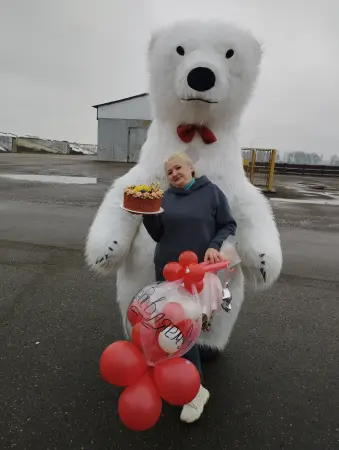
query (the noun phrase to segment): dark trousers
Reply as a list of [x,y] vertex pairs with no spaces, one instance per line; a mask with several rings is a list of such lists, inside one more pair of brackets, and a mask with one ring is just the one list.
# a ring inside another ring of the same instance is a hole
[[[199,346],[195,343],[188,352],[181,356],[193,363],[199,372],[201,380],[201,383],[203,378],[201,364],[201,360]],[[165,281],[165,278],[163,277],[162,268],[155,267],[155,271],[156,279],[157,282],[161,282]]]

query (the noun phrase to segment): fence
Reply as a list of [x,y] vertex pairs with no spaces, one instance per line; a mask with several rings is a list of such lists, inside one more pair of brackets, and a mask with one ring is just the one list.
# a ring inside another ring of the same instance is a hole
[[81,144],[73,142],[68,144],[70,148],[69,151],[71,153],[81,153],[89,155],[96,155],[98,152],[98,145],[92,144]]
[[242,150],[244,169],[252,184],[260,188],[265,192],[275,192],[274,185],[274,175],[277,174],[289,176],[290,175],[294,176],[325,177],[339,177],[339,166],[323,165],[298,164],[280,163],[276,163],[276,150],[272,149],[262,149],[246,148]]
[[273,185],[275,168],[276,154],[276,149],[243,148],[242,152],[244,164],[244,169],[252,184],[260,188],[266,192],[274,192],[275,190]]
[[32,137],[16,137],[16,152],[21,153],[43,153],[64,154],[68,154],[68,143],[66,142],[51,140],[43,139]]
[[[323,165],[305,165],[295,164],[279,163],[275,163],[275,174],[307,176],[339,177],[339,166]],[[260,170],[261,163],[257,164],[258,170]]]
[[22,153],[35,153],[68,154],[96,155],[98,150],[98,146],[94,144],[81,144],[73,142],[43,139],[36,137],[23,137],[0,134],[0,146],[4,151]]

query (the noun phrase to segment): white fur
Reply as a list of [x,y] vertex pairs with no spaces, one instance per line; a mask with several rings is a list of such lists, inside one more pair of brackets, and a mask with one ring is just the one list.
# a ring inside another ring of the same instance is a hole
[[[244,299],[244,275],[254,288],[268,288],[278,279],[282,265],[282,255],[279,236],[269,202],[258,189],[251,185],[244,173],[241,152],[237,136],[240,117],[252,93],[258,75],[262,52],[259,43],[248,33],[232,25],[217,21],[209,22],[185,21],[164,28],[154,33],[149,46],[150,96],[155,117],[150,127],[138,164],[123,176],[115,181],[100,207],[89,232],[86,248],[86,259],[88,264],[99,273],[110,273],[117,268],[117,299],[124,321],[129,302],[138,290],[154,281],[153,256],[155,245],[143,227],[140,216],[131,215],[120,208],[124,187],[131,184],[148,183],[158,180],[165,190],[167,183],[164,172],[164,159],[176,150],[186,151],[194,159],[197,175],[205,175],[220,187],[227,196],[238,227],[236,238],[238,242],[237,250],[242,263],[230,285],[233,298],[231,314],[222,310],[214,317],[211,333],[202,333],[199,343],[220,349],[226,346]],[[205,145],[198,133],[190,144],[182,143],[175,132],[180,123],[196,123],[208,125],[217,137],[217,143]],[[213,70],[216,76],[216,84],[209,92],[196,93],[187,85],[186,78],[188,71],[197,66],[205,66]],[[189,102],[181,100],[196,96],[217,103]],[[263,259],[266,271],[266,283],[260,273]],[[225,55],[230,48],[236,52],[232,58],[226,60]],[[176,51],[177,46],[182,46],[186,53],[181,57]]]

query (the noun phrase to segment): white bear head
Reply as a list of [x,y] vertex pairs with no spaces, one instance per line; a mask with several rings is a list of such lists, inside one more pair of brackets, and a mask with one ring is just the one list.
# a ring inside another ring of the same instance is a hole
[[209,123],[213,121],[219,121],[224,122],[233,118],[238,118],[251,96],[257,77],[261,60],[262,51],[259,42],[249,33],[232,24],[216,21],[195,21],[189,20],[176,23],[160,29],[153,33],[149,46],[149,63],[151,103],[157,118],[176,123],[182,122],[191,123]]

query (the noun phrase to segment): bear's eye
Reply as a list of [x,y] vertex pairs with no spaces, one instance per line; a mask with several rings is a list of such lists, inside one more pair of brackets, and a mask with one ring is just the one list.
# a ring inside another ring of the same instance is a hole
[[185,51],[183,47],[182,46],[178,46],[176,49],[177,53],[182,56],[185,54]]
[[233,49],[229,49],[226,53],[226,58],[229,59],[234,55],[234,51]]

